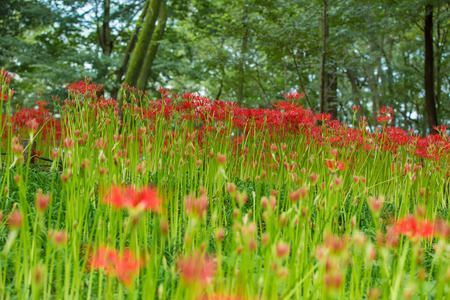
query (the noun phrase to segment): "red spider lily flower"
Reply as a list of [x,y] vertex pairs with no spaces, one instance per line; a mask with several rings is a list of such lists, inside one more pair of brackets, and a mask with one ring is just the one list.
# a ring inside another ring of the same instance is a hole
[[444,135],[445,135],[447,134],[447,130],[446,125],[441,125],[443,126],[433,126],[433,129],[438,132],[443,134]]
[[39,108],[43,108],[49,104],[45,101],[39,100],[37,101],[35,101],[35,103]]
[[381,195],[377,198],[372,196],[368,197],[368,202],[369,206],[372,211],[377,213],[380,212],[383,206],[384,202],[385,199],[383,195]]
[[36,207],[39,212],[41,212],[45,211],[48,207],[51,199],[50,194],[43,194],[41,189],[39,189],[36,194]]
[[351,108],[354,113],[357,113],[360,109],[360,105],[352,105]]
[[68,87],[67,85],[66,91],[75,95],[80,94],[89,94],[93,95],[99,92],[103,89],[103,86],[98,86],[94,84],[89,83],[91,79],[86,79],[88,80],[77,82],[79,83],[71,83]]
[[329,159],[325,160],[325,166],[331,171],[339,170],[344,171],[347,169],[344,162],[342,161],[338,161],[328,160]]
[[440,221],[435,222],[435,227],[436,235],[437,235],[443,238],[448,238],[450,235],[450,224],[447,222],[442,220]]
[[385,123],[390,122],[393,118],[392,116],[388,115],[381,115],[379,116],[375,116],[375,119],[380,123]]
[[150,210],[156,212],[160,212],[161,200],[157,194],[157,188],[152,188],[144,187],[139,190],[135,190],[134,188],[130,187],[123,187],[113,186],[109,192],[103,199],[104,203],[109,204],[113,206],[118,209],[137,209]]
[[54,242],[57,246],[65,245],[68,242],[69,238],[69,234],[64,230],[56,230],[50,229],[48,233],[48,238]]
[[379,114],[381,115],[375,116],[375,118],[379,123],[383,123],[384,124],[391,121],[393,118],[393,114],[394,112],[392,108],[390,107],[384,107],[384,106],[380,109]]
[[34,133],[37,132],[37,131],[39,127],[39,123],[35,120],[37,119],[30,119],[32,120],[28,120],[25,125],[26,127],[29,131]]
[[12,213],[9,215],[8,222],[9,227],[13,228],[14,229],[18,229],[21,227],[23,219],[23,216],[19,209],[15,208]]
[[332,116],[332,114],[330,113],[319,113],[321,114],[317,114],[315,117],[316,120],[319,120],[323,122],[327,122],[331,120]]
[[121,254],[113,248],[108,247],[104,246],[100,246],[97,250],[95,255],[90,259],[90,265],[92,269],[96,269],[98,270],[102,269],[106,271],[107,275],[115,276],[124,284],[129,287],[132,283],[133,277],[139,274],[139,270],[143,264],[141,259],[137,259],[131,250],[127,249]]
[[177,265],[182,281],[186,284],[195,284],[197,283],[201,285],[206,286],[212,283],[215,275],[216,265],[214,258],[206,255],[206,256],[199,253],[195,253],[195,254],[178,259]]
[[297,92],[290,92],[290,93],[286,95],[286,94],[281,93],[282,96],[290,100],[291,102],[295,97],[298,100],[304,97],[305,96],[305,92],[304,92],[300,94]]
[[394,229],[397,234],[402,234],[407,236],[411,240],[419,238],[430,238],[434,236],[435,232],[435,223],[424,220],[418,220],[412,216],[407,218],[397,221],[395,225]]
[[392,114],[394,112],[392,108],[390,107],[384,107],[384,106],[380,109],[379,113],[382,114]]
[[162,96],[166,96],[170,94],[170,90],[166,89],[164,89],[160,86],[158,90],[158,91]]
[[281,241],[277,243],[276,249],[276,253],[279,258],[283,258],[289,255],[290,251],[290,249],[289,245]]
[[334,168],[334,164],[332,160],[328,160],[328,158],[325,162],[325,166],[330,170],[333,170]]
[[8,101],[9,100],[8,96],[5,94],[3,94],[0,90],[0,102],[1,100]]
[[186,209],[186,213],[189,215],[196,216],[202,219],[205,217],[206,211],[208,207],[208,199],[206,195],[206,193],[202,188],[200,198],[196,198],[194,195],[190,195],[186,197],[186,203],[185,201]]

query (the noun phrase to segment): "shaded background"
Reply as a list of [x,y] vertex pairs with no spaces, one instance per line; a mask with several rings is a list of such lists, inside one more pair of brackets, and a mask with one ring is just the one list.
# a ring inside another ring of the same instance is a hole
[[351,105],[361,105],[359,115],[368,117],[370,125],[375,126],[373,115],[383,106],[394,107],[396,114],[393,125],[423,134],[432,131],[432,126],[449,123],[450,115],[450,59],[449,55],[450,7],[449,1],[417,0],[344,0],[340,1],[322,0],[192,0],[115,0],[61,1],[39,0],[22,1],[4,0],[0,6],[0,67],[16,74],[10,85],[15,89],[14,104],[32,106],[42,92],[41,99],[55,105],[52,95],[64,100],[67,95],[64,89],[68,83],[91,78],[93,82],[104,85],[104,97],[117,99],[123,82],[140,90],[145,89],[156,99],[158,86],[172,89],[174,93],[195,92],[216,99],[233,100],[246,107],[270,107],[271,103],[283,100],[282,94],[296,91],[307,94],[298,102],[316,112],[328,112],[341,121],[352,120]]

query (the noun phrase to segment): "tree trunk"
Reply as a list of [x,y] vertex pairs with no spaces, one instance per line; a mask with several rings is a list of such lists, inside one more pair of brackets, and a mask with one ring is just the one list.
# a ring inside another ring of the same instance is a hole
[[443,55],[445,44],[445,37],[448,29],[444,29],[444,32],[442,32],[441,27],[441,22],[439,21],[440,7],[438,7],[437,12],[436,19],[438,20],[436,26],[436,38],[435,42],[436,48],[435,58],[436,62],[435,74],[436,82],[436,93],[435,97],[437,110],[440,110],[442,90],[442,84],[443,76],[446,76],[446,74],[442,74],[442,67]]
[[346,72],[348,78],[350,82],[352,91],[352,99],[353,105],[358,106],[360,106],[360,110],[357,113],[357,117],[359,120],[359,116],[361,116],[361,113],[363,109],[361,106],[360,92],[359,89],[358,84],[358,80],[356,76],[353,72],[352,70],[347,69]]
[[303,91],[304,95],[305,93],[306,102],[308,103],[310,111],[314,111],[314,110],[310,101],[308,95],[304,86],[303,81],[301,77],[300,71],[298,67],[297,61],[295,55],[293,51],[291,51],[291,55],[293,59],[294,64],[299,82],[300,86]]
[[[112,51],[113,47],[113,41],[111,37],[111,31],[109,23],[110,19],[110,0],[103,0],[103,8],[102,23],[97,28],[98,45],[101,49],[104,56],[111,56]],[[108,76],[108,65],[102,61],[99,60],[94,62],[94,67],[97,71],[97,80],[104,80],[104,78]],[[105,89],[98,93],[102,96],[105,94]]]
[[433,7],[430,3],[425,6],[425,24],[424,28],[425,48],[425,66],[424,71],[425,99],[426,117],[427,115],[428,125],[430,133],[436,133],[433,127],[438,125],[437,113],[436,111],[434,95],[434,66],[433,43]]
[[155,24],[158,17],[161,0],[149,0],[150,2],[143,25],[138,37],[137,42],[134,48],[125,77],[124,83],[132,87],[136,86],[138,78],[142,68],[145,58],[147,52],[150,44],[153,32],[155,28]]
[[139,77],[137,81],[136,89],[141,90],[145,90],[147,84],[151,73],[152,66],[158,50],[159,44],[163,37],[167,19],[167,7],[166,0],[161,0],[162,2],[160,7],[157,26],[154,32],[148,49],[146,54],[144,63],[141,70]]
[[321,70],[320,93],[320,113],[326,113],[326,90],[328,86],[328,78],[326,70],[326,62],[327,48],[326,50],[327,42],[328,31],[327,20],[327,0],[323,0],[323,14],[321,19],[322,41],[322,53]]
[[369,90],[370,88],[372,103],[372,111],[374,115],[377,115],[381,105],[380,102],[379,95],[380,91],[379,90],[379,85],[378,83],[380,75],[378,71],[381,64],[380,50],[376,42],[372,41],[369,46],[370,46],[371,56],[374,57],[374,63],[369,65],[366,70],[367,79]]
[[329,86],[327,89],[328,91],[326,99],[327,107],[327,112],[331,114],[332,115],[332,119],[337,119],[338,107],[337,94],[338,84],[337,67],[335,63],[333,63],[333,71],[327,76],[329,79]]
[[113,44],[113,42],[111,38],[111,32],[109,23],[110,17],[110,0],[104,0],[103,5],[103,20],[102,24],[103,25],[98,28],[98,33],[99,45],[102,49],[103,54],[110,56],[112,52]]
[[237,101],[238,105],[241,105],[243,100],[244,89],[244,85],[245,77],[244,79],[245,71],[245,66],[246,60],[245,58],[247,50],[248,38],[249,33],[248,30],[247,19],[248,15],[246,6],[244,6],[243,17],[243,26],[244,30],[242,40],[241,50],[240,57],[238,74],[238,80]]
[[119,88],[120,90],[120,86],[122,83],[122,77],[124,76],[127,65],[128,65],[129,59],[134,48],[136,44],[137,38],[139,34],[141,27],[141,25],[145,18],[148,9],[147,9],[149,4],[147,1],[145,5],[137,23],[134,31],[127,46],[124,57],[122,61],[121,67],[117,70],[117,79],[116,77],[117,86],[113,89],[112,96],[113,99],[117,99]]

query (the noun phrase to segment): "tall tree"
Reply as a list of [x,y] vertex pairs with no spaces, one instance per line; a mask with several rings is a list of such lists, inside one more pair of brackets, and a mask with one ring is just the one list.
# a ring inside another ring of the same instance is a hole
[[429,129],[431,134],[436,131],[432,128],[438,125],[437,115],[435,102],[434,83],[434,63],[433,40],[433,5],[429,3],[425,5],[424,35],[425,47],[425,61],[424,76],[425,98],[425,103],[426,113],[428,124]]
[[167,19],[167,7],[166,0],[162,0],[161,6],[159,12],[157,24],[156,28],[152,36],[151,41],[149,46],[136,84],[136,88],[139,90],[143,90],[146,88],[149,78],[151,74],[153,63],[157,53],[160,42],[163,37]]
[[119,88],[123,81],[123,77],[126,71],[130,57],[132,52],[135,47],[138,37],[140,31],[146,15],[148,8],[149,3],[150,2],[146,1],[141,14],[139,18],[136,23],[135,27],[131,36],[129,40],[120,66],[117,71],[116,76],[116,85],[112,91],[112,98],[117,99]]
[[321,65],[320,88],[320,112],[325,114],[326,110],[326,102],[328,83],[328,75],[326,66],[327,54],[327,39],[328,35],[327,14],[327,0],[323,0],[323,11],[322,16],[319,23],[321,28],[322,36],[322,42]]
[[249,33],[248,22],[248,18],[247,3],[244,3],[243,10],[243,21],[242,19],[243,31],[241,45],[239,57],[238,85],[237,92],[237,103],[242,105],[244,94],[245,71],[247,50],[248,44]]
[[137,42],[132,53],[128,68],[125,77],[124,83],[130,86],[136,86],[149,46],[151,42],[152,36],[156,25],[156,21],[158,17],[161,4],[162,0],[146,0],[150,1],[143,25],[138,37]]

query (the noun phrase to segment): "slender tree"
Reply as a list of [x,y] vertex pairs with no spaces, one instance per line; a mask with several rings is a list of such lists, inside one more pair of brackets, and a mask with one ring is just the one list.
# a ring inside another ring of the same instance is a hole
[[123,59],[121,64],[116,74],[116,80],[117,84],[112,93],[112,98],[117,99],[120,84],[122,84],[124,75],[126,71],[126,68],[130,59],[131,54],[136,44],[138,36],[145,18],[148,8],[149,3],[148,0],[145,4],[141,14],[137,22],[134,30],[127,45]]
[[428,122],[428,126],[431,134],[436,131],[432,128],[438,125],[437,115],[435,102],[434,83],[434,65],[433,42],[433,6],[430,4],[426,4],[425,9],[425,24],[424,28],[425,52],[424,83],[425,89],[425,104],[426,114]]
[[328,75],[326,70],[327,48],[327,38],[328,34],[327,17],[327,0],[323,0],[323,13],[320,22],[322,34],[322,49],[321,66],[320,95],[319,93],[320,101],[319,99],[320,107],[320,112],[322,113],[326,112],[326,96],[328,84]]
[[136,86],[137,90],[143,90],[146,88],[151,72],[154,60],[156,56],[160,42],[163,37],[167,19],[167,5],[166,0],[160,0],[162,1],[159,13],[157,25],[152,37],[151,41],[146,54],[145,58]]
[[132,53],[128,68],[125,77],[124,83],[130,86],[136,86],[148,49],[151,42],[152,36],[156,25],[156,21],[158,17],[161,4],[162,0],[147,0],[151,2],[148,6],[148,10],[145,17],[143,25],[138,37],[136,44]]
[[102,25],[97,28],[98,34],[98,38],[99,46],[101,47],[103,54],[107,55],[111,55],[113,47],[113,42],[111,36],[111,30],[109,22],[110,20],[110,0],[104,0],[103,3],[103,16]]
[[237,96],[237,100],[238,104],[242,104],[244,95],[245,70],[247,48],[249,35],[248,20],[248,15],[247,6],[248,5],[244,4],[243,13],[243,33],[242,37],[240,53],[239,62],[238,83]]

